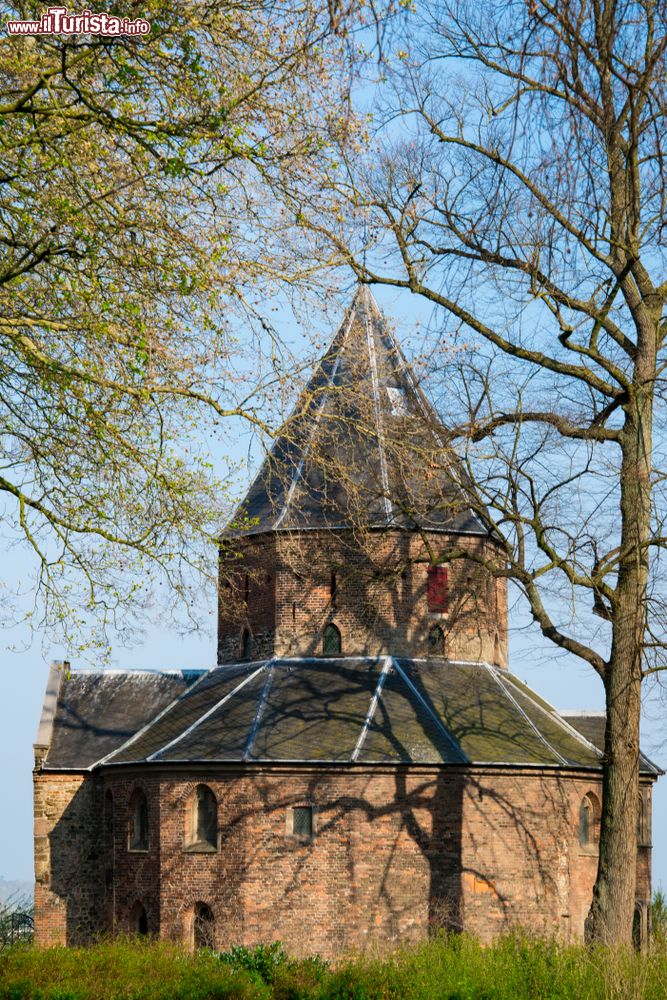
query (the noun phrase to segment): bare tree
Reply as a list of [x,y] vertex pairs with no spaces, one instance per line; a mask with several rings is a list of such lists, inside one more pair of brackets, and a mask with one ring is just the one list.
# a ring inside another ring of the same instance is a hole
[[[91,621],[125,625],[140,607],[145,578],[159,574],[180,593],[190,568],[214,567],[212,542],[228,507],[227,488],[213,481],[200,442],[244,421],[268,433],[264,419],[285,375],[280,343],[263,310],[270,289],[311,276],[314,269],[285,238],[278,195],[282,184],[303,172],[338,126],[332,110],[344,103],[350,50],[346,32],[356,5],[334,4],[334,17],[318,4],[157,2],[119,3],[114,13],[150,20],[150,36],[5,36],[0,42],[0,407],[3,438],[0,478],[5,534],[33,548],[38,570],[34,623],[64,632],[70,642]],[[40,16],[41,4],[5,4],[4,18]]]
[[[466,410],[454,418],[453,440],[464,440],[472,480],[463,478],[477,512],[505,541],[506,567],[487,567],[515,579],[543,635],[591,665],[604,683],[607,711],[599,868],[587,930],[592,939],[630,942],[635,888],[640,696],[643,680],[665,664],[658,556],[667,543],[659,426],[664,421],[665,251],[665,149],[667,6],[655,0],[512,1],[503,5],[486,2],[428,3],[409,23],[411,41],[401,40],[396,64],[387,68],[377,131],[377,157],[363,170],[342,151],[306,201],[301,197],[298,216],[318,240],[330,243],[361,280],[408,289],[436,306],[463,363],[447,367],[449,400],[456,385]],[[591,611],[601,628],[581,629]],[[444,561],[461,557],[453,548],[439,554]]]

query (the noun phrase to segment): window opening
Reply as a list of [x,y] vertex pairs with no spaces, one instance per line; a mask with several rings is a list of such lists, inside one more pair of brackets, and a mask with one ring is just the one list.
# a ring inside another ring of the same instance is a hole
[[250,658],[251,652],[251,637],[249,629],[245,628],[242,633],[241,642],[241,658],[246,659]]
[[130,814],[129,845],[129,849],[135,851],[143,851],[148,850],[149,842],[148,808],[146,795],[141,789],[137,789],[133,794],[131,801]]
[[244,602],[247,609],[249,602],[249,594],[250,588],[249,575],[245,573],[244,584]]
[[341,654],[341,634],[338,628],[333,623],[326,626],[323,634],[322,655],[327,656],[337,656]]
[[145,908],[141,902],[137,901],[133,906],[130,915],[130,924],[131,932],[140,935],[148,935],[148,925],[147,914]]
[[430,629],[428,636],[428,650],[429,656],[445,656],[445,640],[444,633],[441,627],[436,625]]
[[331,603],[334,608],[336,604],[337,590],[337,580],[336,573],[332,571],[330,579],[330,599]]
[[598,838],[597,826],[599,818],[599,809],[596,801],[591,794],[587,794],[581,801],[579,812],[579,842],[582,847],[590,846],[596,843]]
[[428,566],[428,573],[427,590],[428,612],[444,612],[448,610],[448,600],[449,596],[448,585],[448,574],[447,567],[443,566]]
[[293,807],[292,814],[292,831],[294,835],[311,838],[313,834],[313,808],[310,806]]
[[194,909],[193,930],[193,944],[196,949],[206,948],[215,949],[215,919],[212,910],[208,904],[201,902],[197,902]]
[[201,784],[196,787],[192,798],[191,835],[191,845],[209,846],[217,849],[217,801],[215,795],[208,786]]

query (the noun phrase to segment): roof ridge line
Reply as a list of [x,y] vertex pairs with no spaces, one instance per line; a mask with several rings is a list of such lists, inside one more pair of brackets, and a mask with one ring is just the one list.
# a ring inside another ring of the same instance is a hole
[[514,697],[511,691],[509,691],[504,683],[497,674],[497,671],[488,664],[484,664],[486,669],[520,714],[534,731],[540,740],[554,755],[562,764],[568,766],[570,762],[557,751],[542,733]]
[[92,768],[105,764],[111,757],[130,746],[152,726],[158,721],[177,704],[187,694],[191,692],[210,674],[211,670],[216,668],[212,668],[203,672],[201,676],[190,686],[183,691],[135,733],[120,745],[90,766]]
[[385,513],[390,523],[393,517],[393,507],[389,495],[389,481],[386,462],[384,430],[382,415],[382,410],[379,398],[379,383],[374,339],[368,308],[366,308],[364,317],[366,330],[366,335],[370,366],[371,382],[376,415],[378,447],[378,452],[382,485],[384,491],[383,502]]
[[[573,726],[564,719],[551,703],[541,696],[539,697],[551,708],[551,714],[536,701],[534,703],[544,714],[548,715],[552,714],[558,722],[578,740],[596,753],[602,759],[603,753],[598,748]],[[511,674],[508,673],[508,680],[515,686],[517,686]]]
[[462,763],[471,764],[470,758],[465,753],[449,732],[447,728],[422,695],[402,668],[397,658],[392,656],[392,662],[396,670],[410,690],[436,724],[437,727],[445,737],[460,758]]
[[[317,410],[315,417],[311,424],[310,434],[301,455],[284,501],[283,509],[274,522],[273,530],[278,529],[286,516],[292,500],[296,486],[301,476],[306,459],[309,454],[315,434],[327,400],[326,394],[323,393],[322,399]],[[346,325],[341,341],[340,347],[328,380],[328,386],[331,387],[337,374],[343,349],[350,331],[355,310],[355,301],[349,308],[347,317],[340,326]],[[338,335],[339,330],[333,339],[332,346]]]
[[388,655],[383,657],[384,661],[382,670],[380,673],[377,684],[370,702],[368,710],[358,739],[350,759],[352,762],[356,761],[363,745],[371,722],[374,716],[383,687],[387,676],[392,666],[392,657]]
[[272,685],[274,665],[274,658],[271,658],[265,665],[268,671],[268,675],[266,681],[261,690],[257,707],[250,732],[243,752],[242,759],[245,763],[249,760],[252,747],[256,739],[264,712],[266,699]]
[[167,743],[158,750],[146,757],[146,761],[153,761],[159,754],[163,753],[179,742],[192,732],[230,698],[263,670],[266,665],[263,663],[258,669],[254,671],[216,703],[200,717],[176,737]]

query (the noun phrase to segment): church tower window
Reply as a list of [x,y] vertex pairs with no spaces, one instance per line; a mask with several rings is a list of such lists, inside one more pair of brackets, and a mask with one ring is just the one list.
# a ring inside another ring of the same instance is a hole
[[448,611],[448,600],[449,596],[448,583],[448,574],[447,567],[443,566],[428,566],[428,573],[427,591],[428,609],[429,612],[441,613]]
[[330,623],[324,630],[323,636],[322,651],[322,656],[337,656],[341,655],[341,635],[340,631],[334,624]]
[[242,632],[240,648],[240,654],[242,659],[249,659],[251,655],[251,635],[248,628],[244,628]]
[[443,657],[445,654],[445,638],[443,630],[439,625],[435,625],[430,630],[428,636],[428,655],[432,657]]

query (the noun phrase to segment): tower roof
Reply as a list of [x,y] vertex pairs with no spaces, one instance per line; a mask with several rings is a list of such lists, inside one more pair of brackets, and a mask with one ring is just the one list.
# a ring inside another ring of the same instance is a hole
[[489,532],[468,506],[462,486],[464,475],[447,441],[447,433],[432,405],[424,394],[369,289],[360,286],[339,329],[298,400],[227,529],[226,536],[281,530],[354,527],[379,528],[423,528],[485,535]]

